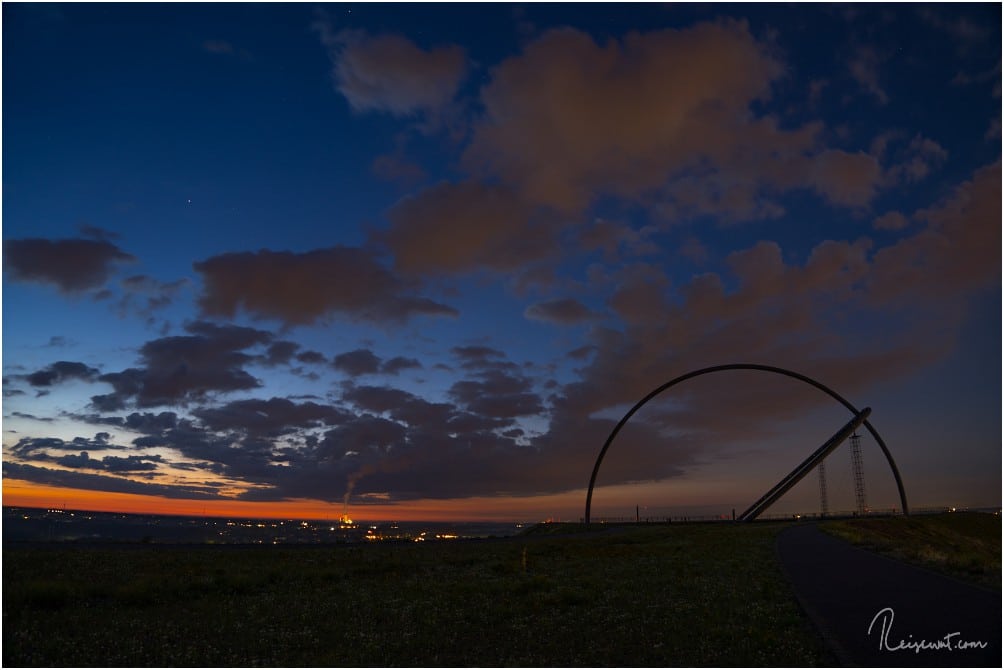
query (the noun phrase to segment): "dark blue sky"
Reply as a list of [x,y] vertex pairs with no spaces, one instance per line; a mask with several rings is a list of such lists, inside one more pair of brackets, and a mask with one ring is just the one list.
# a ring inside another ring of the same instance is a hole
[[[815,377],[873,413],[917,505],[1000,503],[1001,19],[999,5],[787,5],[5,4],[3,8],[4,491],[72,489],[225,503],[249,499],[276,510],[293,499],[369,505],[372,514],[576,515],[596,452],[621,412],[661,382],[702,366],[741,361],[780,366]],[[692,384],[639,415],[603,470],[594,508],[615,515],[640,503],[655,509],[743,507],[846,422],[846,410],[792,382],[739,372]],[[873,444],[866,446],[873,506],[897,505],[890,477]],[[778,505],[805,511],[819,503],[805,484]],[[846,472],[831,487],[851,505]]]

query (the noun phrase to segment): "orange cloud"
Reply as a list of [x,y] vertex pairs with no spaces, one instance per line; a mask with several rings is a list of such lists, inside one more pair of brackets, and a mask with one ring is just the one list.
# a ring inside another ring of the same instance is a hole
[[467,272],[483,268],[505,271],[516,268],[528,261],[545,257],[554,251],[554,240],[546,222],[537,225],[532,209],[507,188],[470,182],[439,184],[397,203],[388,213],[391,228],[376,236],[394,252],[396,269],[408,274],[431,274]]
[[[688,29],[629,34],[625,39],[598,45],[589,35],[572,29],[552,30],[528,46],[523,54],[505,61],[495,70],[492,82],[481,92],[486,115],[475,127],[473,139],[463,161],[476,175],[500,175],[528,200],[571,212],[585,207],[599,191],[631,197],[663,185],[669,176],[706,158],[721,164],[736,147],[750,147],[743,139],[750,126],[749,104],[770,94],[770,83],[782,74],[782,66],[750,34],[745,22],[703,23]],[[785,133],[774,128],[772,147],[787,145]]]
[[1001,165],[1000,161],[977,170],[971,179],[960,184],[949,197],[932,207],[916,212],[913,218],[927,223],[925,229],[875,253],[871,297],[881,303],[900,300],[928,302],[953,296],[1001,277]]
[[811,160],[809,179],[812,187],[834,204],[849,207],[865,207],[871,202],[882,179],[882,171],[878,162],[874,157],[863,152],[849,153],[839,150],[826,150]]

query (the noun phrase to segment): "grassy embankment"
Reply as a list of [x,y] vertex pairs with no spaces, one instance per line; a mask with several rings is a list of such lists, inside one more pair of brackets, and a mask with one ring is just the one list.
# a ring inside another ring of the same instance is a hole
[[800,612],[777,566],[774,545],[776,525],[682,525],[628,527],[607,532],[564,536],[547,534],[497,541],[325,547],[178,547],[164,546],[5,548],[3,559],[3,665],[8,666],[507,666],[802,666],[828,663],[817,637]]
[[993,514],[969,512],[957,512],[944,514],[870,519],[866,518],[826,522],[820,526],[825,531],[867,549],[997,590],[1001,590],[1001,517]]

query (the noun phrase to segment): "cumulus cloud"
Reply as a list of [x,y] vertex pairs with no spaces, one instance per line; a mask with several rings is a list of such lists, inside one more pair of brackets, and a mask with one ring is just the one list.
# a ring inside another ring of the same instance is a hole
[[147,434],[159,434],[176,426],[178,419],[177,413],[165,411],[156,414],[149,412],[134,412],[124,417],[120,416],[104,416],[96,414],[75,414],[70,417],[95,425],[109,425],[127,429],[131,431]]
[[406,283],[380,264],[371,252],[357,248],[340,246],[301,253],[267,251],[222,254],[194,264],[194,268],[203,276],[203,291],[198,302],[204,314],[232,318],[240,307],[254,318],[276,319],[290,326],[313,324],[327,315],[338,314],[377,323],[401,323],[415,316],[457,316],[457,311],[450,307],[413,294]]
[[[393,501],[422,497],[451,497],[483,494],[506,490],[527,494],[541,483],[513,476],[520,467],[531,467],[535,452],[514,441],[525,434],[508,418],[481,414],[453,403],[436,403],[392,387],[345,384],[342,400],[354,408],[353,415],[289,453],[286,467],[270,470],[261,487],[250,490],[243,496],[253,500],[308,496],[337,501],[347,492],[380,494]],[[525,386],[511,379],[491,388],[493,392]]]
[[359,409],[377,414],[388,414],[391,419],[406,424],[412,428],[449,434],[451,423],[460,413],[455,405],[450,403],[432,402],[402,390],[389,387],[363,386],[352,386],[345,391],[343,399],[353,404]]
[[888,182],[877,159],[869,154],[822,147],[823,125],[815,122],[792,126],[771,115],[755,112],[783,76],[784,66],[767,43],[756,40],[744,22],[700,23],[685,29],[636,33],[600,44],[584,32],[568,28],[548,31],[494,69],[480,96],[484,112],[475,122],[460,163],[467,174],[459,181],[440,183],[406,197],[387,211],[388,228],[372,236],[392,252],[396,269],[409,275],[451,275],[483,271],[526,274],[554,260],[564,232],[574,229],[584,250],[601,249],[609,260],[621,250],[633,256],[657,251],[645,232],[608,222],[583,227],[579,218],[587,207],[604,198],[648,206],[661,226],[712,215],[728,223],[776,218],[786,213],[779,197],[792,189],[811,189],[835,207],[866,208]]
[[91,458],[89,451],[126,450],[126,447],[109,442],[110,436],[107,432],[99,432],[91,439],[80,437],[67,441],[57,438],[23,438],[10,449],[11,453],[15,458],[39,462],[50,462],[65,468],[99,470],[120,473],[154,471],[164,459],[160,454],[135,454],[124,456],[107,455],[101,458]]
[[670,283],[664,273],[652,264],[636,263],[621,269],[616,275],[617,288],[608,301],[609,306],[627,323],[636,323],[649,321],[657,316],[665,307],[665,295]]
[[[410,404],[417,404],[424,410],[432,404],[406,391],[389,387],[382,387],[362,385],[352,385],[346,388],[343,398],[362,410],[379,414],[390,412],[395,419],[402,419],[410,423],[416,423],[421,421],[426,415],[420,412],[415,414],[410,422],[399,413]],[[452,410],[452,406],[443,404],[443,409],[449,414]],[[446,416],[443,417],[441,422],[445,422]]]
[[108,280],[117,264],[132,262],[136,259],[105,239],[86,239],[80,238],[55,240],[36,238],[4,240],[4,268],[14,280],[44,283],[53,285],[63,293],[74,294],[103,286]]
[[317,21],[314,26],[329,51],[333,66],[332,74],[336,87],[356,111],[379,111],[402,117],[423,113],[430,116],[436,116],[449,106],[466,74],[467,58],[463,48],[453,45],[424,49],[405,37],[391,34],[371,35],[362,31],[344,30],[336,33],[326,21]]
[[284,398],[274,397],[269,399],[252,399],[233,401],[217,407],[203,407],[193,410],[192,414],[199,419],[207,429],[219,432],[240,431],[259,436],[276,437],[300,430],[335,425],[344,421],[350,416],[345,412],[329,405],[322,405],[311,401],[300,403]]
[[390,229],[375,234],[377,240],[387,245],[393,253],[396,268],[407,274],[451,274],[486,269],[502,271],[521,268],[527,262],[544,258],[555,250],[553,232],[548,219],[537,220],[533,210],[508,188],[468,181],[457,183],[440,183],[396,203],[387,213]]
[[596,319],[598,315],[578,300],[571,298],[562,298],[531,304],[524,312],[524,316],[529,319],[543,321],[560,325],[576,325]]
[[122,449],[119,445],[109,442],[110,436],[108,432],[99,432],[92,438],[76,437],[71,440],[65,440],[58,438],[42,438],[26,437],[21,439],[11,448],[11,452],[17,456],[24,457],[38,458],[40,454],[45,456],[49,450],[74,451],[78,450],[95,451]]
[[910,183],[919,181],[925,178],[948,158],[948,152],[938,143],[931,139],[918,135],[909,142],[899,162],[891,166],[888,171],[888,178],[892,180]]
[[343,353],[335,356],[332,362],[334,368],[353,377],[368,374],[376,374],[380,369],[381,359],[371,351],[366,349],[359,349],[352,351]]
[[926,224],[922,230],[876,252],[874,260],[875,269],[871,297],[882,302],[907,300],[914,302],[957,296],[966,291],[1000,278],[1001,266],[1001,165],[999,161],[976,170],[971,179],[957,186],[949,196],[933,206],[916,212],[912,217]]
[[[586,362],[580,381],[555,390],[548,406],[503,350],[479,344],[455,347],[451,352],[467,375],[448,389],[448,402],[435,402],[389,386],[341,385],[340,406],[278,398],[239,400],[217,405],[203,403],[191,410],[191,421],[170,412],[137,412],[121,417],[97,416],[92,420],[141,432],[133,449],[168,448],[195,462],[185,466],[244,483],[246,499],[269,500],[303,496],[340,501],[347,492],[385,495],[389,500],[495,494],[524,495],[582,487],[582,472],[568,465],[583,460],[582,444],[593,444],[612,429],[614,420],[597,414],[638,397],[671,376],[742,349],[817,376],[847,392],[861,387],[860,373],[847,374],[848,356],[824,357],[834,342],[820,338],[821,324],[807,311],[822,298],[832,300],[835,285],[856,291],[867,268],[867,246],[833,242],[819,246],[802,266],[786,264],[779,246],[765,241],[731,256],[728,264],[739,289],[730,294],[720,281],[713,289],[685,291],[684,305],[663,296],[660,309],[621,332],[594,327],[589,345],[574,353]],[[756,381],[757,393],[731,379],[694,390],[680,409],[658,409],[626,428],[618,447],[620,456],[605,467],[601,484],[679,476],[718,438],[760,428],[763,416],[776,417],[778,406],[790,417],[818,402],[798,389]],[[853,360],[880,375],[907,368],[915,351],[861,351]],[[191,328],[197,334],[229,340],[233,348],[257,339],[253,333],[229,333],[202,325]],[[67,466],[95,467],[96,459],[80,460],[85,446],[62,443]],[[543,417],[550,421],[547,431],[529,435],[520,421],[525,416]],[[367,370],[381,371],[387,366],[366,349]],[[109,468],[150,467],[135,459],[109,462]],[[727,403],[736,423],[721,426],[719,407]],[[675,435],[667,448],[666,430]]]
[[658,252],[658,247],[647,239],[649,234],[654,231],[651,227],[637,230],[628,225],[602,219],[598,219],[578,230],[578,240],[584,249],[589,250],[601,249],[606,260],[616,260],[620,249],[626,254],[632,256]]
[[384,362],[381,366],[380,371],[385,374],[396,375],[405,370],[412,369],[420,369],[424,366],[416,359],[400,356],[396,356]]
[[[802,262],[790,262],[779,244],[766,240],[732,253],[726,260],[728,272],[699,274],[674,290],[658,268],[647,267],[648,280],[662,288],[646,292],[643,273],[616,291],[610,305],[626,320],[624,331],[595,327],[589,332],[593,356],[580,373],[580,380],[567,385],[554,397],[550,432],[540,440],[551,441],[556,427],[564,425],[573,430],[597,416],[639,398],[674,376],[702,367],[733,361],[766,361],[808,374],[850,397],[876,382],[889,380],[942,358],[951,350],[970,293],[1000,280],[1001,175],[999,162],[980,169],[943,200],[909,217],[926,225],[916,233],[877,250],[869,240],[820,242]],[[770,431],[763,418],[790,419],[828,400],[782,380],[756,380],[757,392],[724,376],[690,386],[674,408],[647,411],[644,421],[678,435],[707,444]],[[890,307],[897,309],[897,319],[881,319],[863,336],[852,324],[886,313]],[[730,422],[721,422],[720,407],[729,407]]]
[[864,207],[870,204],[882,180],[882,170],[877,160],[872,156],[864,152],[850,153],[839,150],[827,150],[816,156],[812,162],[810,180],[812,187],[834,204],[849,207]]
[[286,340],[272,342],[268,347],[264,356],[259,359],[264,365],[272,367],[289,364],[300,347],[297,343]]
[[876,218],[871,225],[877,230],[886,230],[893,231],[902,230],[909,226],[909,221],[902,213],[895,211],[890,211]]
[[[94,417],[95,421],[119,425],[126,423],[149,431],[133,442],[134,449],[170,448],[197,462],[189,466],[215,475],[239,479],[247,486],[242,499],[267,500],[306,496],[326,500],[341,500],[347,492],[380,494],[393,501],[421,497],[449,497],[501,492],[528,494],[546,485],[539,477],[518,477],[520,468],[538,468],[551,473],[561,468],[527,444],[527,432],[515,422],[523,415],[542,412],[542,402],[532,389],[531,380],[500,364],[509,362],[503,351],[472,345],[455,353],[473,363],[471,378],[458,382],[449,390],[450,402],[434,402],[393,387],[360,385],[348,382],[341,385],[340,407],[285,399],[239,400],[216,406],[203,406],[192,410],[193,420],[148,413],[134,413],[126,417]],[[554,458],[567,457],[567,452],[555,452]],[[469,472],[469,477],[458,477],[458,472]]]
[[253,389],[260,386],[260,382],[243,368],[257,359],[245,350],[272,342],[273,336],[266,331],[230,325],[222,326],[198,320],[185,326],[190,335],[164,337],[149,341],[140,348],[140,367],[102,375],[98,379],[111,385],[114,393],[92,397],[92,404],[100,411],[121,410],[133,401],[139,407],[182,404],[205,399],[211,394]]
[[307,364],[323,364],[327,360],[324,355],[319,352],[311,350],[301,352],[296,355],[296,361]]
[[528,378],[494,369],[488,369],[481,372],[478,379],[468,379],[455,382],[449,390],[450,397],[473,413],[494,418],[509,418],[539,414],[544,410],[540,397],[532,391],[532,383]]
[[101,373],[98,369],[88,366],[84,363],[67,361],[57,361],[44,368],[29,374],[18,376],[34,387],[49,387],[57,384],[76,379],[86,381],[92,381]]
[[158,455],[141,456],[131,455],[126,457],[106,456],[101,459],[91,459],[88,452],[84,451],[77,454],[69,454],[53,459],[55,463],[64,467],[79,469],[83,468],[97,470],[103,470],[111,472],[129,472],[152,471],[157,469],[157,463],[164,459]]
[[110,456],[106,456],[101,459],[101,469],[112,472],[151,471],[157,469],[157,463],[163,462],[163,457],[159,455],[147,455],[143,456],[135,455],[131,455],[126,457]]
[[481,369],[507,363],[505,353],[497,349],[481,345],[466,345],[451,348],[451,353],[461,361],[461,367],[467,369]]
[[770,95],[770,83],[782,74],[782,67],[740,22],[700,23],[688,29],[629,34],[622,40],[598,44],[589,36],[574,29],[551,30],[527,46],[524,53],[502,62],[481,95],[486,114],[475,127],[473,140],[465,154],[465,163],[475,174],[497,176],[515,187],[523,199],[565,211],[579,211],[601,192],[632,198],[658,188],[683,169],[708,161],[723,169],[740,153],[738,146],[768,161],[771,154],[808,148],[809,135],[779,130],[772,122],[750,118],[749,104]]

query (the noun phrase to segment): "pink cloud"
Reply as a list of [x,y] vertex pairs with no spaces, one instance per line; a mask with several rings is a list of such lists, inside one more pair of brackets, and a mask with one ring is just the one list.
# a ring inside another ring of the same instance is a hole
[[[688,29],[629,34],[622,40],[599,45],[586,34],[572,29],[552,30],[528,46],[522,55],[504,61],[494,72],[492,81],[481,93],[486,112],[463,159],[475,174],[499,175],[529,200],[567,211],[584,208],[599,190],[630,197],[661,186],[670,176],[704,156],[721,163],[736,145],[747,146],[743,139],[751,124],[748,111],[752,101],[769,96],[771,82],[782,74],[782,66],[751,36],[744,22],[703,23]],[[773,129],[773,147],[786,144],[785,133]]]
[[[1000,280],[1001,171],[999,162],[978,170],[944,199],[911,217],[926,224],[923,230],[877,251],[866,237],[853,242],[824,239],[800,262],[787,261],[783,248],[773,241],[762,241],[727,257],[728,274],[705,273],[672,290],[664,270],[649,265],[645,273],[620,277],[610,304],[626,323],[623,331],[594,327],[589,338],[595,355],[581,371],[581,382],[567,386],[557,406],[556,422],[579,420],[638,399],[672,377],[700,367],[738,361],[768,362],[808,374],[849,395],[863,391],[871,384],[900,376],[941,359],[951,351],[971,292]],[[663,410],[653,410],[644,420],[692,435],[735,437],[732,426],[742,426],[741,431],[763,431],[762,417],[794,417],[826,400],[790,384],[756,383],[756,390],[723,378],[689,388],[681,401]],[[729,406],[730,422],[723,425],[719,408]],[[864,331],[856,326],[863,322],[870,324]]]
[[909,220],[902,213],[895,211],[891,211],[876,218],[873,222],[873,227],[877,230],[884,230],[895,231],[904,229],[909,226]]
[[467,59],[464,49],[456,45],[424,49],[404,37],[396,35],[370,35],[360,31],[344,31],[333,35],[329,28],[322,30],[322,39],[331,51],[334,79],[337,87],[354,110],[386,112],[403,118],[421,112],[435,116],[451,103],[467,71]]
[[376,235],[378,239],[389,246],[394,255],[396,267],[404,273],[448,274],[473,271],[485,268],[502,271],[516,269],[528,262],[546,257],[555,250],[553,234],[545,222],[537,224],[533,210],[506,187],[484,185],[474,182],[440,183],[401,201],[392,207],[387,216],[391,224],[390,229]]
[[997,162],[978,169],[971,178],[958,186],[951,195],[932,207],[915,212],[914,218],[927,224],[921,231],[877,252],[874,258],[875,267],[871,295],[873,299],[882,302],[904,300],[918,302],[958,295],[967,290],[1000,278],[1001,266],[1001,163]]
[[809,180],[814,189],[834,204],[850,207],[867,207],[870,203],[882,181],[882,170],[877,160],[872,156],[863,152],[850,153],[839,150],[827,150],[815,157],[811,163]]
[[[492,71],[489,83],[481,90],[482,116],[475,122],[461,161],[467,179],[434,185],[399,202],[388,211],[389,229],[374,236],[392,251],[397,270],[413,275],[519,271],[517,282],[523,281],[530,265],[553,262],[562,231],[577,228],[578,241],[586,249],[602,249],[608,261],[620,253],[639,255],[657,251],[645,233],[605,221],[583,227],[581,215],[600,198],[621,199],[652,211],[653,230],[698,217],[713,216],[726,223],[776,218],[786,214],[780,197],[790,190],[811,189],[835,207],[867,209],[888,179],[875,155],[822,147],[823,125],[817,121],[794,126],[752,110],[784,75],[784,67],[767,44],[756,40],[744,22],[701,23],[686,29],[636,33],[600,44],[583,32],[568,28],[548,31]],[[938,145],[917,137],[915,156],[928,161]]]

